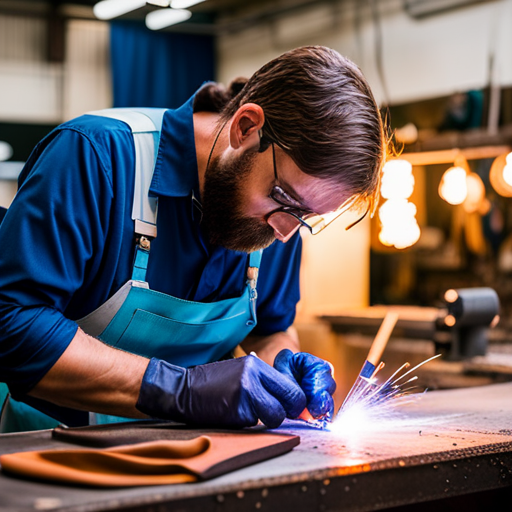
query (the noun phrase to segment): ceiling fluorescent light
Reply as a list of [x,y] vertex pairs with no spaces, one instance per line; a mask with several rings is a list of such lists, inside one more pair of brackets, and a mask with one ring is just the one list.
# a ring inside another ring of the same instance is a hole
[[147,14],[145,21],[147,27],[152,30],[159,30],[164,28],[184,21],[190,18],[192,14],[190,11],[183,9],[172,9],[160,9]]
[[185,9],[189,7],[205,1],[206,0],[171,0],[170,4],[172,8],[179,9]]
[[146,0],[103,0],[94,5],[93,10],[95,16],[101,20],[109,20],[120,16],[145,6],[146,4]]

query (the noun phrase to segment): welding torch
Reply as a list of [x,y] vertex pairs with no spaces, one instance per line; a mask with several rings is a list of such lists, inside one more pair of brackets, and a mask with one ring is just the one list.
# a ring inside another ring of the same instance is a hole
[[380,361],[384,350],[398,319],[398,314],[395,312],[388,312],[385,316],[374,340],[371,346],[367,357],[353,385],[335,416],[336,417],[339,413],[350,401],[372,386],[372,378],[379,368],[379,365],[383,365]]

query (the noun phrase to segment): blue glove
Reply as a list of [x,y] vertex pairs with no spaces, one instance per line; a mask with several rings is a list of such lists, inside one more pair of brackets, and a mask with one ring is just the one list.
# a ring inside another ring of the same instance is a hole
[[258,358],[251,355],[240,358],[196,366],[188,369],[170,364],[155,358],[151,359],[143,378],[136,407],[140,411],[152,417],[172,420],[195,425],[238,428],[256,425],[259,419],[270,428],[277,428],[286,416],[297,417],[306,405],[306,397],[296,382],[292,381]]
[[307,401],[307,407],[309,411],[314,418],[321,418],[331,421],[334,413],[334,403],[332,395],[337,387],[332,375],[331,367],[328,362],[310,354],[301,352],[293,354],[289,349],[284,349],[277,354],[274,363],[274,368],[298,383],[306,395]]

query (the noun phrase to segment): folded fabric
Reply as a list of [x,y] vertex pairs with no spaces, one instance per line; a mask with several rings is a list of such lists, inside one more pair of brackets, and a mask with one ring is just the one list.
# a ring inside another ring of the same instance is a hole
[[0,464],[3,471],[18,476],[98,487],[116,487],[186,483],[207,479],[288,452],[301,441],[299,437],[279,434],[259,433],[222,433],[214,432],[208,435],[203,435],[187,440],[160,440],[100,449],[59,449],[13,453],[0,456]]

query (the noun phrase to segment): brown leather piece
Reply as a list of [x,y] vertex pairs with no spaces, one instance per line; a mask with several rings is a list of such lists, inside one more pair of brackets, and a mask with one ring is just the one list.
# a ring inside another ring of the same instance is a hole
[[[99,449],[74,448],[12,453],[0,456],[0,462],[3,471],[18,476],[98,487],[117,487],[185,483],[208,479],[284,453],[300,443],[300,438],[296,436],[255,432],[212,432],[208,435],[200,435],[196,433],[195,437],[188,439],[174,439],[159,440]],[[172,430],[167,429],[163,431],[172,434]]]

